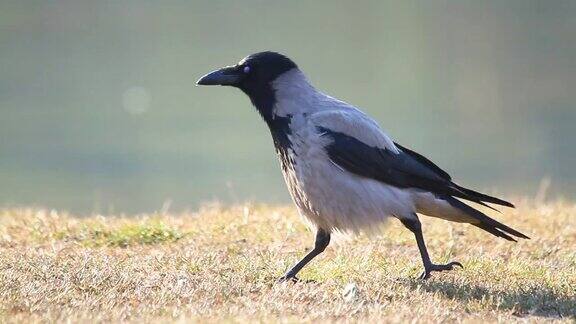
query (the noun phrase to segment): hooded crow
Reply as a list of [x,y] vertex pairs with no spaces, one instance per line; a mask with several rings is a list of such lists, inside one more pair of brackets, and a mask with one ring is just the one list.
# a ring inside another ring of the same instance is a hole
[[491,218],[461,201],[466,200],[492,208],[487,203],[515,207],[509,202],[459,186],[446,172],[425,157],[392,141],[370,117],[352,105],[329,96],[316,89],[293,61],[281,54],[267,51],[249,55],[238,63],[209,73],[198,80],[197,85],[219,85],[239,88],[247,95],[269,128],[287,187],[298,210],[316,229],[315,247],[279,280],[297,280],[296,275],[309,262],[327,247],[333,232],[372,232],[389,217],[395,217],[414,234],[424,267],[421,279],[428,279],[433,271],[451,270],[461,263],[435,264],[431,261],[425,243],[418,214],[441,218],[452,222],[469,223],[505,240],[515,241],[515,237],[529,239],[525,235]]

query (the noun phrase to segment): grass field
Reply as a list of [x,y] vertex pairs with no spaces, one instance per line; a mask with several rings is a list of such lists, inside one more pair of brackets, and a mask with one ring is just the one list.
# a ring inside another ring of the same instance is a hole
[[514,244],[494,237],[470,226],[423,218],[424,232],[433,260],[439,262],[451,260],[462,261],[465,269],[435,274],[426,282],[415,279],[421,271],[421,262],[412,234],[393,220],[380,237],[371,239],[362,236],[337,242],[301,272],[300,278],[315,280],[310,283],[275,283],[275,279],[311,247],[314,236],[303,224],[292,207],[268,206],[249,204],[226,208],[214,205],[204,207],[196,212],[178,214],[162,213],[146,215],[78,218],[64,213],[33,209],[10,209],[0,211],[0,322],[68,321],[131,321],[135,322],[190,321],[262,322],[339,321],[399,322],[458,321],[576,321],[576,204],[564,202],[539,203],[524,199],[517,209],[491,214],[533,238]]

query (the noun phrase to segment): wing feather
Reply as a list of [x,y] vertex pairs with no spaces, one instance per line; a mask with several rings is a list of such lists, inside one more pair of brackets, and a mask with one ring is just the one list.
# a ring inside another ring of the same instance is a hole
[[435,194],[453,196],[471,201],[493,209],[486,202],[512,207],[514,206],[509,202],[462,187],[454,183],[450,175],[424,156],[394,142],[380,129],[376,122],[358,110],[352,108],[343,110],[329,111],[324,111],[314,114],[311,119],[315,124],[321,136],[330,138],[330,142],[326,147],[326,151],[333,162],[352,173],[377,180],[401,188],[415,188],[431,192]]

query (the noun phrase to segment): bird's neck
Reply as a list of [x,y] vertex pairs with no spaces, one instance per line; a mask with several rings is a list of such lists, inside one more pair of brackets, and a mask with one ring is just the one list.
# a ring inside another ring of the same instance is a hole
[[299,69],[295,68],[281,75],[271,82],[254,86],[250,88],[241,88],[249,97],[252,103],[268,125],[270,127],[274,127],[276,119],[288,117],[297,114],[310,112],[315,108],[315,103],[322,94],[311,85],[306,77]]
[[293,116],[303,113],[311,112],[314,108],[314,102],[317,101],[320,94],[309,82],[305,76],[299,69],[295,68],[279,76],[272,82],[251,88],[241,88],[249,97],[252,103],[267,124],[271,132],[276,149],[279,154],[284,154],[291,145],[288,135],[291,133],[290,124]]
[[313,87],[303,73],[297,69],[293,69],[278,77],[272,84],[274,91],[274,104],[272,108],[272,116],[275,118],[280,117],[293,116],[298,114],[314,112],[318,107],[318,103],[324,95]]

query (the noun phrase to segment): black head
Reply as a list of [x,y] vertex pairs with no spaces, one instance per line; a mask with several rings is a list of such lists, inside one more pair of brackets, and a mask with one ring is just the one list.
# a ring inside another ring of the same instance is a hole
[[235,87],[240,89],[249,96],[252,102],[258,109],[265,119],[270,118],[272,107],[275,101],[273,89],[271,83],[282,74],[298,67],[295,63],[284,55],[275,52],[267,51],[253,54],[248,56],[235,65],[226,67],[212,72],[204,76],[197,81],[197,85],[218,85]]
[[275,52],[267,51],[253,54],[246,57],[234,66],[229,66],[212,72],[204,76],[197,81],[197,85],[213,85],[232,86],[247,90],[254,89],[261,85],[269,83],[273,81],[279,76],[285,72],[297,67],[295,63],[285,56]]

